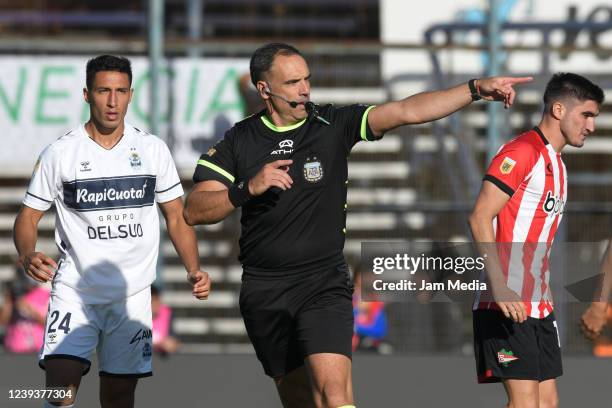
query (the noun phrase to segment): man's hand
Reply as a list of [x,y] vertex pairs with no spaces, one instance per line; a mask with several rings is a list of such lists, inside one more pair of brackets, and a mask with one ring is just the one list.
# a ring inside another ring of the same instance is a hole
[[267,164],[248,182],[249,193],[253,196],[258,196],[264,193],[271,187],[277,187],[284,190],[290,189],[293,181],[288,174],[289,166],[294,162],[291,160],[278,160]]
[[524,303],[516,293],[507,287],[502,287],[504,288],[493,289],[493,296],[496,303],[506,317],[511,319],[515,322],[520,323],[524,322],[528,318]]
[[54,260],[41,252],[33,252],[22,257],[20,261],[27,275],[39,282],[46,282],[53,279],[53,277],[58,266]]
[[605,302],[593,302],[589,308],[584,312],[581,318],[581,326],[583,333],[588,339],[593,340],[599,336],[606,323],[606,312],[608,304]]
[[532,81],[533,77],[490,77],[492,78],[476,79],[475,85],[480,95],[484,99],[490,101],[504,101],[504,108],[509,108],[514,102],[516,94],[513,85],[525,83]]
[[197,299],[202,300],[206,300],[209,295],[211,287],[211,282],[208,273],[203,271],[198,270],[198,271],[188,273],[188,281],[192,286],[192,293]]

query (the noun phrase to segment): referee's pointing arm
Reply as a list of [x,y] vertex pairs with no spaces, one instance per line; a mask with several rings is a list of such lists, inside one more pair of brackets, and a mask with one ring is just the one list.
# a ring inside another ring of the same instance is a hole
[[400,126],[430,122],[445,117],[466,106],[473,101],[480,99],[503,102],[506,109],[513,104],[516,93],[512,86],[532,81],[532,77],[494,77],[474,80],[448,89],[419,93],[398,101],[389,102],[376,107],[368,114],[368,123],[375,136],[379,137],[386,132]]

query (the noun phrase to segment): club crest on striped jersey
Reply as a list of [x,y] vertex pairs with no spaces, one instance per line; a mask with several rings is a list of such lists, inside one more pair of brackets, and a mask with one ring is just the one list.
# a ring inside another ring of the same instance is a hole
[[517,162],[509,157],[505,157],[500,166],[500,170],[502,174],[509,174],[513,169],[516,163]]
[[303,172],[305,180],[309,182],[313,183],[317,182],[323,178],[323,168],[321,163],[316,156],[307,158],[303,168]]

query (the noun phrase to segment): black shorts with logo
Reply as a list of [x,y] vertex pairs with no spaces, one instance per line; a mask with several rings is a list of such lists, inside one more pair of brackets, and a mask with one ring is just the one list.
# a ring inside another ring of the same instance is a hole
[[510,319],[505,317],[502,312],[495,310],[474,310],[473,314],[474,344],[478,379],[478,383],[490,383],[499,382],[506,379],[516,379],[535,380],[540,382],[558,377],[562,375],[561,351],[554,313],[542,319],[529,317],[522,323],[516,323]]
[[247,332],[266,374],[274,378],[282,376],[303,365],[305,357],[317,353],[332,353],[341,354],[351,358],[352,354],[351,343],[353,329],[352,288],[347,265],[343,264],[331,266],[303,275],[279,277],[269,277],[251,276],[246,269],[243,278],[239,303]]

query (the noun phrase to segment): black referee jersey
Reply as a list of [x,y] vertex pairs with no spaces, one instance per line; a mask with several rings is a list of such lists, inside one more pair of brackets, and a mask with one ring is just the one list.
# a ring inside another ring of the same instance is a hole
[[355,105],[337,108],[331,104],[319,108],[318,117],[312,115],[300,122],[286,127],[276,127],[266,115],[264,110],[237,123],[225,135],[224,139],[200,157],[193,178],[195,183],[207,180],[216,180],[228,186],[252,179],[266,163],[282,159],[293,159],[289,174],[293,181],[292,188],[285,191],[273,187],[260,196],[252,198],[242,209],[239,259],[247,273],[272,277],[276,274],[288,275],[343,261],[343,248],[345,239],[346,203],[348,178],[347,161],[351,149],[358,141],[375,139],[367,121],[367,114],[373,106]]

